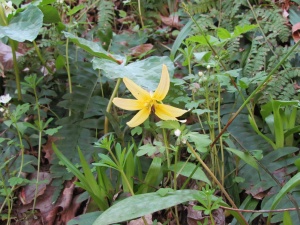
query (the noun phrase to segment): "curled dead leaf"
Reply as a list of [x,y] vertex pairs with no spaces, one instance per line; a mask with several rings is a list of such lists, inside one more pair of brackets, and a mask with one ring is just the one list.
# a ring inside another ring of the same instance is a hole
[[141,44],[143,45],[136,46],[130,49],[131,53],[129,53],[133,56],[137,57],[151,50],[152,50],[153,46],[152,44]]
[[179,23],[179,17],[177,15],[173,16],[169,15],[171,16],[167,17],[160,15],[162,21],[165,25],[176,28],[178,29],[182,27],[183,25]]
[[300,22],[295,24],[294,24],[292,28],[292,35],[295,42],[298,42],[300,38]]

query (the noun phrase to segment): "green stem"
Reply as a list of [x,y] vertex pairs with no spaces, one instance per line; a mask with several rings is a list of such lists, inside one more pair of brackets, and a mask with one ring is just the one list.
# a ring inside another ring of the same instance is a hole
[[[69,38],[67,38],[66,41],[66,51],[65,49],[66,53],[66,69],[68,77],[69,93],[72,94],[72,83],[70,70],[69,59],[68,54],[69,50],[68,52],[69,48],[68,49],[69,45]],[[69,116],[71,116],[71,108],[69,111]]]
[[[186,143],[189,149],[195,157],[200,163],[202,166],[210,176],[213,180],[219,187],[221,191],[224,195],[231,205],[232,207],[237,209],[237,207],[234,202],[229,195],[223,186],[218,180],[208,167],[196,152],[192,146],[191,146],[189,142]],[[239,211],[238,213],[243,220],[244,220],[244,224],[248,224],[244,217],[243,216]]]
[[32,212],[34,214],[38,192],[39,181],[40,165],[41,160],[42,142],[42,137],[43,127],[41,117],[39,104],[38,97],[37,93],[36,88],[37,83],[35,82],[33,87],[32,87],[34,92],[36,104],[36,106],[38,117],[37,116],[38,122],[39,139],[38,144],[38,157],[37,168],[37,172],[36,181],[34,198]]
[[138,9],[140,20],[142,27],[143,29],[144,27],[144,25],[141,11],[141,5],[140,0],[138,0]]
[[9,38],[9,42],[12,50],[13,61],[14,71],[16,79],[16,83],[18,95],[18,100],[22,100],[21,86],[20,79],[19,69],[18,66],[16,54],[15,41],[13,41],[13,40]]
[[[118,78],[118,79],[112,94],[111,96],[108,104],[106,110],[107,113],[110,113],[113,102],[113,100],[117,94],[118,89],[121,83],[122,78]],[[107,116],[105,117],[104,126],[104,135],[108,133],[108,126],[109,122]]]
[[167,173],[168,175],[165,183],[167,183],[170,179],[171,175],[171,171],[169,170],[170,166],[170,158],[169,149],[169,145],[165,129],[162,129],[163,136],[165,148],[166,153],[167,167],[168,173]]
[[41,160],[42,142],[42,130],[40,130],[39,133],[39,137],[38,154],[37,171],[36,181],[34,197],[32,210],[32,214],[34,214],[38,192],[39,182],[40,165]]
[[233,114],[233,115],[229,120],[225,126],[216,138],[211,145],[212,146],[214,146],[219,139],[227,129],[229,126],[242,110],[250,101],[257,93],[261,91],[267,82],[278,68],[279,68],[290,55],[298,46],[300,43],[300,41],[298,41],[290,50],[275,67],[269,72],[267,76],[261,83],[250,95],[243,103],[237,111],[237,112]]
[[34,47],[35,50],[39,58],[42,63],[42,64],[47,70],[51,75],[52,73],[52,71],[50,67],[48,66],[47,66],[46,62],[42,56],[38,46],[37,45],[35,41],[33,41]]

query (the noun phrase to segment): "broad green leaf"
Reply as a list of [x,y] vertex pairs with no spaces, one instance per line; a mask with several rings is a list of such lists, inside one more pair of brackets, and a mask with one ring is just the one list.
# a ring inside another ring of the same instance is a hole
[[51,136],[58,132],[60,128],[61,130],[62,126],[59,126],[55,128],[51,128],[44,130],[44,133]]
[[96,212],[92,212],[80,215],[69,221],[68,221],[67,225],[91,225],[99,216],[103,212],[97,211]]
[[[289,22],[293,25],[298,24],[296,23],[300,22],[300,9],[295,5],[290,5],[289,10]],[[292,0],[295,2],[299,4],[300,4],[300,0]]]
[[40,6],[39,8],[43,13],[44,14],[43,23],[57,23],[61,21],[60,16],[57,9],[55,7],[48,5],[42,5],[44,6]]
[[142,86],[148,90],[154,91],[156,89],[160,79],[162,71],[162,65],[165,64],[168,68],[171,78],[174,71],[174,66],[169,57],[160,57],[154,56],[143,60],[131,63],[127,65],[121,65],[115,62],[104,59],[94,58],[93,61],[93,68],[103,70],[104,74],[107,78],[114,79],[126,77],[130,79],[139,85]]
[[35,6],[31,5],[30,5],[22,12],[21,12],[12,18],[7,26],[0,26],[0,38],[2,38],[6,36],[13,40],[20,42],[23,42],[27,40],[30,41],[34,41],[37,36],[38,35],[43,23],[43,14],[39,8]]
[[210,52],[197,52],[193,53],[193,54],[197,62],[198,63],[202,61],[203,59],[205,62],[209,62],[208,61],[212,53]]
[[159,180],[158,178],[161,173],[162,165],[162,159],[157,157],[154,157],[152,162],[149,168],[143,183],[139,188],[138,192],[137,192],[138,194],[150,192],[148,191],[154,188],[151,187],[156,187],[158,184]]
[[189,22],[182,28],[175,41],[173,44],[170,54],[170,57],[173,62],[175,58],[175,56],[178,50],[185,38],[189,35],[192,28],[193,22],[193,20],[189,20]]
[[211,142],[211,141],[208,135],[197,133],[199,132],[189,132],[182,138],[186,138],[189,141],[194,143],[198,152],[204,153],[208,151],[208,149],[207,149]]
[[171,188],[161,188],[157,191],[155,192],[160,195],[162,197],[163,197],[170,193],[173,193],[175,190]]
[[[203,181],[211,185],[211,183],[209,179],[208,179],[206,175],[200,167],[196,168],[198,166],[194,164],[189,162],[179,162],[175,165],[176,164],[171,165],[169,169],[174,172],[178,173],[184,176],[189,177],[191,176],[192,179],[199,180]],[[192,172],[196,169],[196,172],[192,175]]]
[[63,32],[66,38],[68,38],[77,45],[92,55],[96,57],[107,59],[108,63],[110,61],[114,61],[118,66],[117,60],[116,58],[103,49],[101,45],[98,43],[93,42],[82,38],[80,38],[72,34],[67,32]]
[[244,161],[244,162],[248,164],[257,170],[259,170],[258,165],[254,157],[250,154],[246,152],[242,152],[242,151],[230,148],[226,148],[226,150],[231,152],[235,155],[237,156]]
[[[295,187],[300,185],[300,174],[299,172],[294,176],[284,185],[276,196],[271,206],[271,210],[275,209],[275,208],[281,199],[286,196],[287,193]],[[271,218],[272,213],[269,213],[267,224],[269,224],[269,222]]]
[[245,25],[241,26],[236,26],[234,30],[234,33],[233,37],[237,37],[242,34],[250,31],[258,27],[257,25]]
[[73,8],[68,12],[67,13],[68,16],[70,16],[74,14],[84,8],[85,8],[85,5],[83,4],[79,4],[81,5],[78,5]]
[[293,225],[292,219],[290,213],[287,211],[285,211],[283,215],[283,225]]
[[231,36],[230,32],[223,28],[219,27],[218,29],[217,27],[217,34],[220,39],[230,39],[231,37]]
[[107,225],[121,222],[126,221],[152,213],[157,211],[177,205],[188,201],[195,200],[194,194],[198,192],[197,190],[178,190],[170,193],[163,197],[156,192],[132,196],[125,199],[112,206],[101,214],[92,225]]
[[156,125],[161,128],[172,129],[180,129],[180,123],[177,121],[173,121],[169,120],[165,121],[162,120],[158,122],[157,121]]

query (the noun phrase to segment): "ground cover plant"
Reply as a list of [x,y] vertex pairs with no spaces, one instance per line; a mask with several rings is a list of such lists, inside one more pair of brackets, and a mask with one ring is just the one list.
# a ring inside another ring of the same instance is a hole
[[299,146],[299,26],[299,1],[211,0],[172,1],[134,0],[97,0],[73,1],[69,0],[13,1],[0,0],[0,149],[0,224],[66,224],[70,225],[141,224],[217,224],[300,224],[299,191],[300,169]]

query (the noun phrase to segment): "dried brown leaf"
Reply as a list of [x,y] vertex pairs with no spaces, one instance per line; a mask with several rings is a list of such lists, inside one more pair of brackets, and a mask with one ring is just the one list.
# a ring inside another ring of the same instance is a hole
[[169,15],[171,16],[167,17],[160,15],[162,21],[165,25],[179,29],[183,26],[183,25],[179,23],[179,17],[177,15],[173,16]]
[[298,42],[300,39],[300,22],[295,24],[294,24],[292,28],[292,35],[295,42]]
[[[32,202],[35,196],[36,184],[34,183],[24,187],[20,193],[20,199],[24,205],[28,204]],[[46,189],[47,184],[49,184],[52,180],[50,173],[44,172],[40,172],[38,176],[39,183],[38,188],[37,196],[43,195]],[[29,176],[29,180],[35,180],[37,177],[37,172],[33,173]]]
[[[1,42],[0,43],[0,62],[3,66],[5,71],[13,68],[13,60],[12,51],[11,47]],[[16,56],[17,58],[21,56],[23,56],[24,55],[16,51]]]
[[[43,222],[38,224],[50,224],[48,225],[57,224],[66,224],[68,221],[76,216],[76,213],[81,203],[75,200],[77,198],[73,198],[75,186],[72,180],[65,183],[65,188],[64,190],[58,199],[54,204],[53,197],[57,187],[53,186],[50,184],[46,186],[46,189],[43,194],[37,198],[35,210],[37,210]],[[24,215],[32,209],[32,204],[29,204],[18,207],[17,212],[20,215]],[[34,220],[29,223],[30,224],[34,224]]]
[[153,46],[152,44],[142,44],[138,46],[136,46],[130,49],[131,55],[137,57],[151,50],[152,50]]

